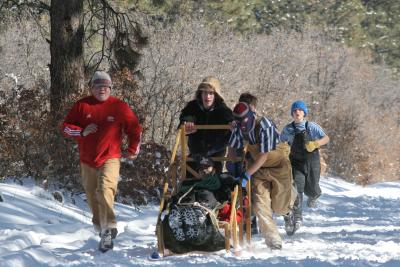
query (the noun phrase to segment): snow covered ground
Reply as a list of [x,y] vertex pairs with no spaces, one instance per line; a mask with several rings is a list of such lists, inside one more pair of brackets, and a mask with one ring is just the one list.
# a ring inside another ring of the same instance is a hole
[[260,236],[254,236],[253,241],[254,250],[245,251],[238,257],[224,251],[211,254],[193,253],[189,255],[172,256],[158,261],[148,261],[148,256],[157,243],[154,233],[158,206],[148,206],[138,209],[120,204],[116,205],[119,223],[118,228],[119,234],[116,240],[114,250],[103,254],[97,250],[99,239],[92,229],[89,212],[83,198],[77,197],[73,205],[68,197],[63,204],[53,200],[51,195],[30,183],[24,182],[24,186],[11,183],[0,183],[0,191],[5,202],[0,202],[0,267],[39,266],[184,266],[192,265],[201,266],[339,266],[400,266],[400,182],[383,183],[365,187],[358,186],[333,178],[323,178],[321,182],[323,193],[317,208],[304,210],[304,226],[292,237],[288,237],[284,234],[282,218],[278,218],[281,233],[284,239],[284,245],[282,251],[272,251],[267,248]]

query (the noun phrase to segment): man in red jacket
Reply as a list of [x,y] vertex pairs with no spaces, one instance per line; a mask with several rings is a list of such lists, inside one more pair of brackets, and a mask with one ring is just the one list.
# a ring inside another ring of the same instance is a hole
[[[91,96],[83,98],[76,102],[66,117],[62,125],[62,131],[65,136],[75,138],[78,143],[81,166],[82,183],[86,193],[88,204],[93,214],[92,221],[96,230],[100,231],[101,239],[99,249],[103,252],[113,248],[113,240],[117,234],[117,225],[113,208],[115,196],[117,189],[120,165],[120,158],[135,159],[139,152],[141,133],[141,127],[135,114],[126,103],[110,95],[112,84],[111,78],[106,72],[96,71],[93,76],[90,83]],[[127,150],[121,153],[121,145],[124,132],[127,136],[129,143]]]

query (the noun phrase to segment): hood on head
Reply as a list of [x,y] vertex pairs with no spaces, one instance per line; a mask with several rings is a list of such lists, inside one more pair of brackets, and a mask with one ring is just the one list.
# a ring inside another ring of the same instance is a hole
[[220,82],[217,78],[212,76],[207,76],[209,77],[205,77],[199,85],[197,90],[200,91],[201,91],[207,87],[210,86],[221,99],[223,99],[223,97],[221,91],[221,86]]

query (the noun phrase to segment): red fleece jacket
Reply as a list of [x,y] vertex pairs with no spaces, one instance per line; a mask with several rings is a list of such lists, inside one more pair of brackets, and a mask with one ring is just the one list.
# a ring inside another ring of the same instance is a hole
[[[78,101],[72,108],[66,117],[61,127],[64,136],[68,137],[72,137],[76,139],[78,143],[81,162],[87,164],[92,167],[97,168],[103,165],[106,160],[113,158],[121,158],[121,145],[123,137],[122,134],[126,134],[129,142],[128,151],[133,154],[139,153],[141,133],[142,129],[134,112],[129,108],[128,104],[117,98],[110,96],[106,101],[102,102],[97,100],[92,96],[88,96]],[[91,122],[98,126],[97,132],[90,134],[85,137],[81,137],[81,133]]]

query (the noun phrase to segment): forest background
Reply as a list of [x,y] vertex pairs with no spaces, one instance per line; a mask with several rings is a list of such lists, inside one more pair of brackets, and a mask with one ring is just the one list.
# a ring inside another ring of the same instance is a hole
[[142,204],[157,199],[160,185],[167,172],[171,146],[174,140],[180,111],[189,100],[193,99],[197,86],[204,76],[214,75],[222,81],[224,98],[230,108],[234,105],[240,93],[247,91],[259,96],[259,113],[273,119],[280,130],[290,120],[290,104],[297,99],[303,99],[309,104],[310,114],[308,119],[320,123],[332,140],[323,150],[328,172],[363,185],[383,181],[398,180],[400,176],[400,94],[399,85],[400,63],[400,2],[371,0],[227,1],[170,1],[154,0],[140,1],[73,0],[69,1],[0,0],[0,178],[31,176],[44,185],[65,188],[72,192],[80,192],[78,158],[76,143],[61,136],[58,126],[74,101],[88,93],[87,83],[95,69],[102,69],[111,72],[115,84],[113,93],[131,104],[144,126],[142,152],[134,163],[124,162],[121,173],[120,198],[127,203]]

